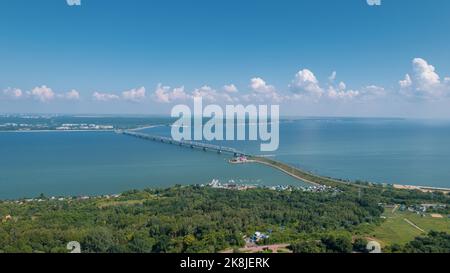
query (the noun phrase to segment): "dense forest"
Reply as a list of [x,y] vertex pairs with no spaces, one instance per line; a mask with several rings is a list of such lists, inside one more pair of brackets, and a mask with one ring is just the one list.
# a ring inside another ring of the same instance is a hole
[[[26,202],[0,201],[0,252],[68,252],[66,246],[69,241],[79,241],[83,252],[154,252],[158,253],[175,252],[214,252],[242,247],[245,243],[244,239],[259,231],[270,235],[259,244],[290,243],[293,252],[364,252],[365,241],[361,238],[354,238],[351,233],[362,223],[377,224],[383,211],[382,202],[409,200],[440,200],[448,203],[448,196],[391,191],[377,188],[357,192],[349,191],[315,193],[298,190],[277,191],[268,189],[254,189],[242,191],[221,189],[198,186],[177,186],[166,189],[151,189],[140,191],[129,191],[117,197],[96,197],[87,199],[73,198],[61,200],[46,198],[42,196],[40,201]],[[405,246],[398,246],[390,252],[400,251],[417,252],[421,249],[429,250],[431,246],[439,241],[439,249],[450,252],[447,234],[432,234],[425,238],[420,238]],[[441,242],[442,237],[447,239],[446,243]]]
[[417,237],[416,239],[410,242],[404,246],[396,245],[389,246],[386,251],[394,253],[450,253],[450,234],[442,232],[436,232],[432,231],[426,236]]

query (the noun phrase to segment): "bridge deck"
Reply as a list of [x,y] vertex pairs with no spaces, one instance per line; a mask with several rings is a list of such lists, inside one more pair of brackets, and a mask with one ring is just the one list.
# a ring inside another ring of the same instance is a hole
[[193,148],[201,149],[207,151],[214,151],[220,153],[225,153],[232,154],[235,156],[250,156],[245,153],[237,150],[233,148],[204,143],[200,142],[185,140],[175,140],[169,137],[160,136],[130,131],[122,131],[118,133],[126,135],[135,137],[147,140],[155,141],[164,143]]

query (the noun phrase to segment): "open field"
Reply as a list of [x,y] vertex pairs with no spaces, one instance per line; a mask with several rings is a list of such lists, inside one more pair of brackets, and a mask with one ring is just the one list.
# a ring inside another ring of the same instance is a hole
[[422,235],[426,234],[419,229],[421,229],[427,232],[432,230],[437,231],[450,232],[450,220],[448,217],[438,218],[433,217],[429,214],[422,216],[412,212],[406,211],[401,211],[397,210],[393,212],[387,209],[383,215],[387,219],[380,225],[375,227],[373,231],[371,231],[369,237],[379,241],[383,245],[400,244],[404,244],[412,240],[416,237]]

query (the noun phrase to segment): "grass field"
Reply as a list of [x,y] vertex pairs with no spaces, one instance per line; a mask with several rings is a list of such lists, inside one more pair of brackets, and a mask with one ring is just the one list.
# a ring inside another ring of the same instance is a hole
[[[393,212],[389,209],[386,209],[386,211],[383,215],[387,219],[380,225],[375,227],[368,235],[368,236],[377,240],[383,245],[390,245],[395,243],[400,244],[404,244],[410,242],[416,237],[425,234],[421,231],[417,228],[418,227],[426,232],[433,230],[436,231],[444,231],[450,234],[450,219],[445,216],[442,218],[434,218],[427,214],[424,217],[415,213],[407,211],[398,211]],[[405,220],[406,219],[415,224],[416,228]]]

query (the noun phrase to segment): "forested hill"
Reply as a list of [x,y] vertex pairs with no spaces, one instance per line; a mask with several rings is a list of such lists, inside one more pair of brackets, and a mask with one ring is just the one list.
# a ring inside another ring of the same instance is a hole
[[351,251],[352,232],[362,223],[377,224],[383,211],[380,201],[381,195],[359,194],[352,192],[326,192],[316,193],[293,190],[278,191],[267,189],[254,189],[241,191],[195,186],[179,186],[161,190],[130,191],[116,197],[100,197],[85,199],[43,199],[39,202],[0,202],[0,252],[67,252],[66,246],[69,241],[79,241],[83,252],[215,252],[244,246],[244,240],[259,230],[269,235],[261,244],[290,243],[324,237],[341,237],[342,247],[334,250],[340,252]]
[[243,235],[252,235],[255,231],[272,231],[267,243],[289,241],[310,233],[339,230],[350,230],[361,222],[377,220],[382,210],[375,202],[362,204],[355,197],[344,194],[322,193],[310,193],[299,191],[276,191],[265,189],[257,189],[245,191],[222,190],[203,187],[189,186],[191,187],[176,187],[164,190],[152,190],[128,192],[115,199],[98,198],[87,200],[51,201],[24,203],[20,205],[13,203],[4,203],[0,205],[0,215],[11,215],[13,219],[0,224],[0,249],[7,252],[21,251],[66,252],[66,244],[70,241],[79,241],[86,252],[211,252],[244,245]]

